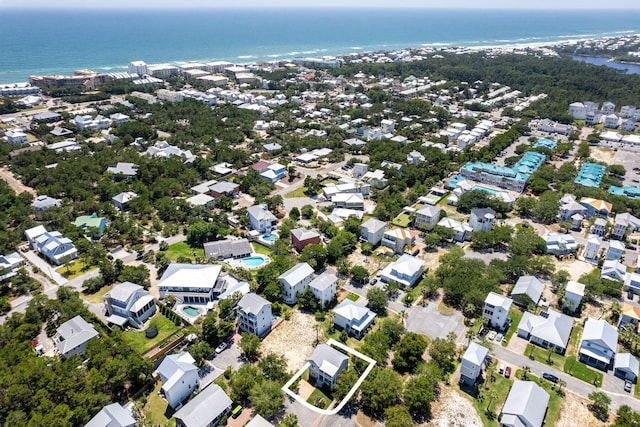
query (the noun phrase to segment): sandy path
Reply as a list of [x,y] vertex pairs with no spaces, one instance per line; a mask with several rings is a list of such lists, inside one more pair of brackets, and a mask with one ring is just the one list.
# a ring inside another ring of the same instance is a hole
[[36,190],[23,184],[22,182],[15,178],[12,172],[5,168],[0,168],[0,177],[18,194],[26,191],[30,193],[35,197],[37,197],[37,193]]

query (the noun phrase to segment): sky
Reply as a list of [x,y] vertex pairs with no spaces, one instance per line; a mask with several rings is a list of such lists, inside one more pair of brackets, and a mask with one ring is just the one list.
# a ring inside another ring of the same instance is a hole
[[80,0],[57,0],[53,2],[49,0],[0,0],[0,8],[70,9],[163,9],[240,8],[313,7],[320,8],[357,7],[420,8],[510,9],[640,9],[640,2],[625,0],[538,0],[534,2],[521,0],[475,0],[471,2],[467,0],[387,0],[256,0]]

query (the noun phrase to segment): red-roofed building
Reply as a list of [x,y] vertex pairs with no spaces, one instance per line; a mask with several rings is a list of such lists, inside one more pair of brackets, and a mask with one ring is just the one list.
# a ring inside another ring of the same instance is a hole
[[251,166],[252,168],[253,169],[259,173],[261,173],[265,171],[268,167],[272,165],[272,163],[264,160],[260,160]]
[[296,249],[300,252],[302,251],[304,247],[310,244],[320,244],[320,236],[315,230],[311,230],[303,228],[299,228],[297,229],[291,230],[291,238],[292,242]]

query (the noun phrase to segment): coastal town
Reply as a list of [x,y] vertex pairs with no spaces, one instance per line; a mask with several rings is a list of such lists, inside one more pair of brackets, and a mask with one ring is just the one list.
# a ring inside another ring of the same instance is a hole
[[[227,62],[155,64],[133,59],[125,71],[106,73],[78,69],[73,75],[31,76],[29,82],[0,85],[0,361],[0,420],[7,425],[166,426],[572,426],[635,425],[640,419],[639,357],[640,289],[640,112],[637,77],[562,57],[610,52],[626,60],[640,56],[638,35],[524,48],[418,48],[245,64]],[[576,84],[571,91],[558,93],[553,82],[533,76],[558,73],[567,70],[559,79],[608,82],[592,93]],[[511,74],[492,72],[502,61],[509,62]],[[526,68],[526,82],[516,73]]]

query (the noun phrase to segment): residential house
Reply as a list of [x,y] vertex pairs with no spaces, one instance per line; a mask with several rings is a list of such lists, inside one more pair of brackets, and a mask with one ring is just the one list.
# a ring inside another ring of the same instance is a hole
[[559,212],[559,217],[560,221],[564,221],[569,219],[573,217],[574,215],[579,214],[584,217],[587,213],[587,208],[581,204],[575,201],[571,201],[571,202],[561,205]]
[[317,231],[304,228],[297,228],[292,230],[291,231],[291,237],[292,243],[298,252],[301,252],[307,245],[312,244],[321,244],[321,236]]
[[569,234],[553,233],[547,233],[542,237],[544,241],[545,239],[546,251],[547,253],[555,255],[568,255],[575,252],[578,248],[578,244],[573,236]]
[[283,286],[283,301],[288,304],[295,304],[298,299],[298,293],[302,293],[308,289],[308,285],[313,280],[314,270],[308,263],[300,263],[278,277]]
[[273,424],[272,424],[264,418],[258,414],[257,414],[244,426],[247,427],[273,427]]
[[603,319],[596,320],[589,317],[585,323],[578,353],[580,360],[597,368],[607,370],[613,359],[617,350],[618,334],[617,328],[608,323]]
[[130,202],[138,196],[135,192],[127,191],[126,192],[122,192],[112,198],[113,203],[116,208],[121,211],[126,211],[129,207]]
[[332,196],[331,199],[332,206],[335,208],[342,208],[360,210],[364,210],[364,196],[359,193],[339,193]]
[[253,249],[250,243],[247,239],[227,239],[218,241],[203,243],[205,258],[220,260],[233,259],[239,259],[250,256],[253,252]]
[[315,297],[320,300],[323,311],[326,306],[327,306],[332,302],[335,296],[336,292],[337,277],[333,274],[324,272],[309,283],[309,288]]
[[209,195],[215,198],[219,197],[223,195],[232,198],[236,197],[240,191],[240,186],[234,183],[226,181],[222,181],[214,184],[209,187]]
[[207,194],[197,194],[190,197],[185,200],[188,204],[196,208],[201,207],[211,209],[215,208],[215,199]]
[[597,262],[599,258],[600,251],[602,247],[602,242],[600,237],[596,235],[592,234],[588,236],[587,242],[584,249],[582,254],[585,259],[592,262]]
[[413,286],[421,277],[425,267],[424,261],[407,254],[403,254],[399,259],[386,266],[380,273],[381,280],[385,283],[395,282],[402,286],[407,287]]
[[168,296],[173,295],[178,303],[183,304],[211,304],[215,299],[216,292],[223,285],[223,281],[219,277],[222,269],[221,265],[178,264],[170,264],[163,274],[158,284],[159,292],[159,298],[162,300]]
[[271,307],[271,302],[254,293],[247,293],[239,300],[237,308],[238,322],[238,326],[241,331],[245,331],[260,336],[264,336],[270,330],[273,319]]
[[158,368],[158,373],[162,382],[161,393],[172,408],[176,408],[190,395],[198,388],[199,379],[198,370],[195,364],[195,360],[187,351],[183,351],[177,354],[173,354],[166,356]]
[[601,112],[604,114],[613,114],[615,110],[615,104],[611,102],[607,101],[602,104]]
[[73,224],[78,227],[82,229],[84,233],[91,232],[91,237],[98,238],[102,236],[104,232],[106,225],[106,218],[98,217],[96,213],[89,216],[85,215],[77,217]]
[[503,330],[508,326],[509,318],[508,316],[513,300],[509,298],[491,291],[487,296],[484,302],[483,317],[487,318],[491,326]]
[[119,177],[132,179],[136,177],[137,173],[138,166],[133,163],[119,162],[114,166],[110,166],[107,168],[107,172],[114,174],[114,178],[119,178]]
[[130,117],[127,115],[120,113],[114,113],[109,116],[111,123],[112,126],[118,126],[129,121]]
[[606,260],[611,260],[620,261],[625,253],[625,245],[621,241],[617,240],[609,240],[609,247],[606,254]]
[[386,229],[386,223],[375,218],[371,218],[365,222],[361,226],[361,239],[375,246],[381,242],[383,236]]
[[499,166],[491,163],[473,162],[467,162],[460,170],[460,174],[466,178],[479,182],[519,192],[523,191],[527,181],[532,174],[543,164],[546,159],[546,155],[532,151],[528,151],[513,167]]
[[260,173],[260,176],[270,182],[274,183],[286,177],[287,172],[285,166],[278,163],[276,163],[268,166],[264,171]]
[[348,362],[348,356],[326,344],[319,344],[314,351],[309,359],[309,378],[314,382],[316,387],[327,387],[332,391],[340,374],[347,368]]
[[632,354],[628,353],[618,353],[615,358],[614,365],[614,375],[619,377],[627,381],[634,383],[637,381],[639,365],[638,361]]
[[461,222],[448,217],[444,217],[439,221],[437,225],[447,228],[452,229],[454,233],[453,240],[458,242],[462,242],[470,240],[473,229],[471,227],[467,222]]
[[413,252],[413,248],[415,244],[415,239],[419,233],[411,230],[395,227],[384,232],[381,244],[383,246],[392,249],[394,253],[401,254],[407,248]]
[[583,197],[580,202],[587,210],[586,217],[599,216],[606,218],[611,213],[613,208],[611,203],[605,201],[600,199],[595,199],[587,197]]
[[538,305],[544,289],[544,285],[534,276],[521,276],[516,283],[511,292],[511,296],[515,303],[525,307],[531,304],[535,306]]
[[247,215],[250,223],[251,229],[261,233],[267,234],[277,227],[278,221],[275,215],[270,212],[265,204],[250,206],[247,210]]
[[630,291],[636,294],[640,294],[640,274],[635,272],[630,273],[626,273],[624,281],[623,289],[626,291]]
[[53,207],[60,207],[63,200],[50,197],[45,195],[38,196],[33,202],[32,205],[33,210],[37,213],[43,212]]
[[349,334],[354,336],[359,339],[362,337],[368,328],[374,321],[376,314],[367,308],[356,303],[348,299],[344,299],[342,303],[341,303],[333,309],[334,317],[334,324],[345,331]]
[[23,130],[18,128],[14,128],[9,130],[5,132],[5,136],[9,144],[15,145],[19,145],[26,144],[29,142],[27,134]]
[[596,235],[603,236],[604,236],[606,230],[607,222],[608,221],[603,218],[596,218],[591,228],[591,233]]
[[136,419],[132,415],[133,404],[128,404],[124,407],[118,403],[113,403],[103,407],[84,427],[135,427],[137,423]]
[[613,229],[611,233],[611,237],[620,240],[624,240],[627,232],[634,232],[640,229],[640,219],[634,216],[629,213],[621,213],[616,215]]
[[604,278],[612,280],[619,280],[624,282],[626,277],[626,266],[618,261],[613,260],[609,261],[605,260],[602,267],[601,272],[600,278],[602,279]]
[[0,282],[12,277],[18,273],[16,271],[24,262],[23,258],[16,252],[5,255],[0,255],[0,272],[6,271],[6,273],[0,276]]
[[584,296],[585,292],[585,285],[581,283],[574,281],[569,281],[566,286],[565,290],[564,301],[562,307],[567,309],[572,312],[575,312],[579,307]]
[[99,335],[94,326],[85,321],[82,317],[78,315],[59,326],[53,339],[58,353],[65,359],[75,355],[83,355],[89,341]]
[[210,384],[188,402],[173,415],[176,420],[176,427],[216,427],[224,417],[228,414],[231,409],[233,402],[221,387],[216,384]]
[[46,228],[42,225],[39,225],[32,228],[25,230],[25,236],[29,245],[30,249],[36,249],[36,239],[47,232]]
[[441,209],[434,206],[426,205],[416,211],[415,226],[416,228],[429,230],[433,229],[440,219]]
[[551,348],[556,352],[561,354],[565,352],[573,326],[573,318],[552,310],[546,312],[542,312],[538,315],[534,315],[529,312],[525,312],[517,328],[517,332],[518,336],[538,345],[545,348]]
[[574,179],[574,183],[587,187],[598,188],[605,174],[606,168],[605,166],[599,164],[588,162],[584,162],[581,167],[576,178]]
[[618,127],[619,120],[620,120],[618,116],[615,114],[606,114],[605,117],[604,122],[604,126],[605,128],[614,129]]
[[151,294],[141,286],[128,281],[114,286],[109,292],[104,295],[105,310],[108,322],[122,327],[128,323],[133,327],[140,328],[144,323],[148,319],[155,313],[156,309],[155,300]]
[[36,237],[33,243],[33,248],[45,258],[50,264],[59,265],[77,258],[78,252],[74,244],[70,239],[63,237],[61,233],[57,231],[46,232]]
[[550,397],[548,393],[540,386],[534,382],[530,381],[515,380],[510,390],[502,410],[500,421],[501,427],[542,427],[546,414]]
[[462,358],[460,369],[460,383],[474,385],[482,375],[485,364],[485,360],[488,354],[489,349],[473,342],[470,343]]
[[488,231],[492,229],[495,218],[496,213],[493,209],[489,208],[476,208],[471,210],[469,225],[472,227],[473,231]]
[[637,333],[640,322],[640,306],[626,302],[623,302],[622,308],[618,324],[618,328],[626,327],[624,325],[631,325],[632,330]]

